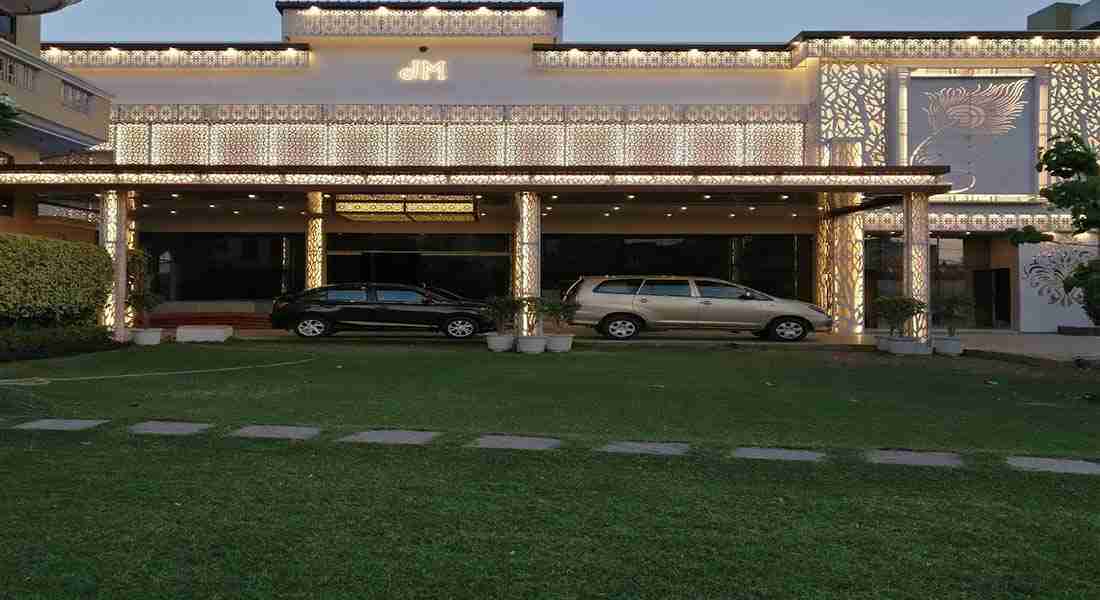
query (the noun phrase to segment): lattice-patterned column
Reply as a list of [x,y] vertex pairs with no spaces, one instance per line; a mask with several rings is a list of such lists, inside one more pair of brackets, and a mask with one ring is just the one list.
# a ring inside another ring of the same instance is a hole
[[[904,224],[903,293],[926,303],[930,303],[930,243],[929,220],[929,198],[927,194],[919,193],[910,193],[905,196],[903,210]],[[905,335],[925,341],[929,340],[929,314],[927,310],[911,320],[905,326]]]
[[127,265],[127,256],[128,244],[132,238],[129,215],[134,193],[121,194],[116,190],[106,190],[100,196],[100,217],[99,242],[112,259],[113,271],[111,288],[100,317],[101,324],[110,329],[115,340],[121,342],[127,341],[127,290],[128,286]]
[[[538,195],[530,192],[521,192],[514,196],[515,218],[514,223],[512,265],[513,295],[519,298],[541,296],[541,202]],[[535,336],[542,335],[542,321],[537,311],[530,307],[525,307],[517,317],[517,327],[519,336]]]
[[322,192],[308,192],[307,197],[307,218],[306,245],[305,285],[308,290],[325,285],[326,279],[326,262],[327,262],[324,219],[324,197]]
[[[864,215],[858,212],[832,218],[830,258],[833,266],[831,275],[833,280],[832,313],[835,319],[834,332],[846,335],[858,335],[863,333],[865,320],[864,271]],[[860,141],[834,139],[830,144],[830,164],[836,166],[861,166],[863,162],[863,149]],[[843,208],[858,205],[862,199],[858,193],[838,193],[829,195],[831,208]]]
[[900,166],[909,166],[909,104],[911,73],[911,68],[898,68],[897,73],[897,81],[898,87],[896,109],[896,129],[895,150],[896,164]]
[[[1038,108],[1037,113],[1035,138],[1037,148],[1044,149],[1049,147],[1051,127],[1050,121],[1051,105],[1051,88],[1052,76],[1050,68],[1038,68],[1036,72],[1037,87],[1036,91]],[[1038,174],[1038,189],[1050,185],[1049,174],[1044,171]]]
[[[835,314],[834,297],[834,276],[833,253],[835,220],[820,210],[822,214],[819,220],[817,229],[815,253],[815,292],[814,299],[816,304],[825,309],[831,314]],[[826,211],[832,208],[830,201],[829,194],[820,194],[818,202]]]

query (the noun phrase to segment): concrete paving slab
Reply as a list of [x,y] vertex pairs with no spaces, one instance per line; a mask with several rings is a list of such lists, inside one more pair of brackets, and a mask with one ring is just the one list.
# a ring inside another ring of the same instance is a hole
[[643,442],[615,441],[597,450],[601,452],[632,454],[639,454],[669,456],[675,456],[686,455],[690,450],[690,445],[685,443],[661,443]]
[[902,451],[875,450],[866,453],[866,457],[869,462],[877,464],[885,464],[955,468],[963,466],[962,458],[959,454],[944,452],[924,452]]
[[275,439],[306,440],[316,437],[322,431],[318,428],[308,427],[280,426],[247,426],[232,433],[231,435],[236,437],[266,439]]
[[822,462],[827,458],[826,454],[818,452],[777,448],[743,447],[735,450],[732,455],[735,458],[759,460],[789,461],[804,462]]
[[211,428],[213,424],[183,422],[161,421],[148,421],[133,425],[128,429],[133,434],[152,435],[179,436],[193,435],[201,433]]
[[422,445],[430,443],[433,439],[439,436],[441,432],[403,430],[372,430],[340,438],[338,442],[363,443],[398,445]]
[[1021,470],[1073,474],[1100,475],[1100,464],[1087,461],[1029,457],[1011,456],[1007,458],[1007,463],[1011,466]]
[[538,450],[550,450],[560,447],[561,443],[560,439],[536,437],[498,435],[484,435],[468,446],[479,448],[495,449]]
[[65,419],[44,419],[22,424],[15,427],[15,429],[32,430],[73,431],[78,431],[91,429],[110,421],[107,420],[87,420]]

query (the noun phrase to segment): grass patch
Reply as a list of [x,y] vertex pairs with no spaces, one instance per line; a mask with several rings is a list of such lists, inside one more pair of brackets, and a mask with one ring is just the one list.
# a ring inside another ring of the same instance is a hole
[[1100,405],[1094,404],[1097,375],[1067,367],[1028,369],[987,360],[890,357],[864,353],[660,349],[586,350],[559,356],[490,355],[480,348],[380,345],[361,340],[307,343],[288,340],[209,346],[173,345],[1,366],[0,379],[92,376],[261,365],[315,357],[315,362],[283,368],[145,378],[55,383],[37,387],[0,386],[0,417],[11,419],[47,416],[122,420],[171,419],[233,424],[316,425],[333,432],[379,427],[423,428],[462,433],[501,432],[555,435],[594,443],[608,439],[683,441],[704,445],[772,445],[812,448],[901,448],[1100,457]]

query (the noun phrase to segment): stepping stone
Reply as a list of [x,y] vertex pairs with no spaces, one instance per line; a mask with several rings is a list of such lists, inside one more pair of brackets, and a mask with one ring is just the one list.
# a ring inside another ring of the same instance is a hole
[[336,440],[342,442],[399,445],[422,445],[427,444],[440,435],[440,432],[401,430],[374,430],[355,434]]
[[826,454],[818,452],[775,448],[743,447],[735,450],[732,455],[735,458],[759,460],[787,461],[810,462],[823,462],[826,458]]
[[108,422],[107,420],[77,420],[55,419],[44,419],[18,425],[14,429],[33,430],[74,431],[91,429]]
[[562,441],[552,438],[497,435],[487,435],[479,438],[469,446],[473,447],[489,449],[543,450],[550,450],[560,447]]
[[129,428],[130,433],[139,434],[174,436],[181,436],[198,434],[203,432],[212,427],[211,424],[180,422],[158,421],[147,421],[135,425]]
[[942,452],[885,451],[880,449],[866,453],[867,460],[872,463],[879,464],[943,467],[954,468],[963,466],[962,458],[958,454]]
[[629,454],[639,454],[669,456],[675,456],[686,455],[690,450],[690,445],[685,443],[663,443],[616,441],[598,449],[598,451],[603,452]]
[[1010,456],[1006,462],[1011,466],[1022,470],[1074,474],[1100,475],[1100,464],[1086,461],[1028,457]]
[[232,433],[231,435],[236,437],[266,439],[275,439],[306,440],[316,437],[322,431],[318,428],[308,427],[278,426],[247,426]]

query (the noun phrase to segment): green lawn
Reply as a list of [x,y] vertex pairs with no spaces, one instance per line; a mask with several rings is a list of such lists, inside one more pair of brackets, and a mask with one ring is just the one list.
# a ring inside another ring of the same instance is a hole
[[[473,347],[377,346],[359,338],[315,344],[287,341],[132,350],[0,367],[0,379],[85,377],[268,364],[315,358],[310,364],[262,370],[0,387],[0,417],[6,425],[41,416],[109,418],[114,422],[87,433],[0,431],[0,599],[286,598],[565,599],[1076,599],[1100,598],[1100,478],[1016,472],[1002,464],[1005,453],[1100,456],[1096,376],[1067,368],[1036,369],[979,360],[899,359],[867,354],[774,351],[586,350],[567,356],[494,356]],[[968,468],[955,470],[865,464],[857,457],[865,447],[948,448],[967,452]],[[385,447],[336,444],[332,439],[347,432],[390,426],[439,429],[448,433],[427,447]],[[544,453],[477,450],[463,447],[475,434],[494,431],[562,436],[564,448]],[[833,459],[823,465],[732,460],[732,447],[756,444],[828,448]],[[692,441],[696,450],[688,457],[618,456],[590,451],[611,438]],[[245,441],[223,435],[248,423],[320,425],[326,432],[310,442]],[[126,426],[147,418],[216,422],[206,435],[176,440],[128,435]]]
[[734,350],[585,350],[562,356],[491,355],[477,347],[378,345],[361,338],[309,344],[291,340],[221,346],[163,346],[0,367],[0,378],[96,376],[268,364],[315,358],[307,364],[279,368],[181,376],[56,383],[37,387],[0,386],[0,418],[51,416],[123,420],[166,419],[205,421],[227,426],[250,423],[320,425],[333,433],[373,427],[427,428],[459,433],[498,432],[552,434],[592,445],[610,438],[681,441],[713,446],[758,445],[855,448],[882,447],[1093,457],[1100,456],[1100,407],[1096,374],[1065,367],[1036,368],[981,360],[929,358],[893,358],[871,354]]

